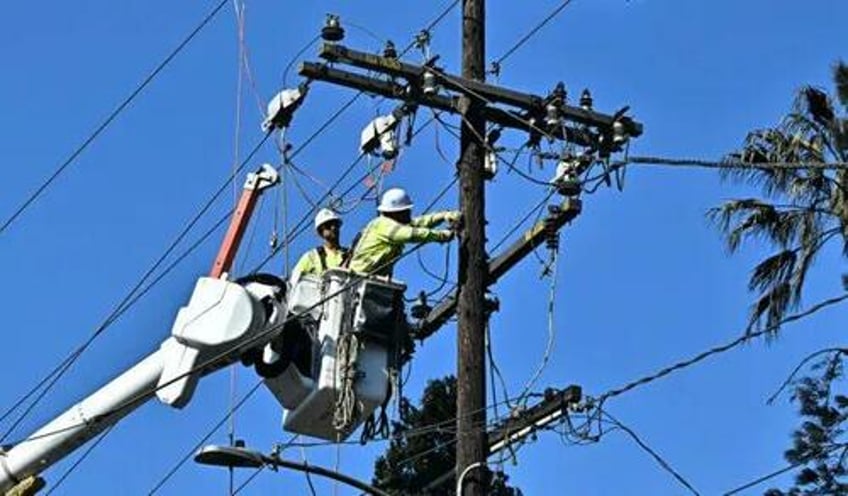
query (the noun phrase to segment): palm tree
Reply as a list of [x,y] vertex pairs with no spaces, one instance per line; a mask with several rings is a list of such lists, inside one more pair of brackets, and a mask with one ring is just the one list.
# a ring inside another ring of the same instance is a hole
[[[777,329],[787,312],[799,306],[807,274],[817,255],[828,241],[841,239],[843,254],[848,257],[848,171],[823,168],[820,164],[848,162],[848,65],[841,61],[834,66],[835,99],[819,88],[805,86],[798,93],[790,113],[775,127],[750,132],[740,150],[727,155],[727,162],[742,163],[745,167],[724,169],[725,179],[759,186],[764,198],[733,199],[709,211],[709,215],[720,229],[730,252],[735,252],[747,241],[763,241],[776,251],[755,266],[749,280],[749,289],[756,294],[749,321],[748,333],[765,327]],[[839,104],[842,117],[837,116],[834,100]],[[790,168],[785,164],[798,164]]]
[[[749,280],[749,289],[757,295],[751,309],[748,334],[766,328],[774,335],[787,313],[799,306],[808,272],[823,247],[830,241],[841,240],[843,256],[848,257],[848,172],[844,167],[827,169],[820,165],[848,162],[848,65],[840,61],[834,66],[835,94],[833,98],[820,88],[804,87],[798,92],[790,113],[775,127],[750,132],[741,149],[728,155],[727,162],[742,163],[745,167],[724,170],[724,178],[761,187],[763,198],[731,199],[708,213],[721,230],[730,253],[736,252],[745,242],[761,242],[775,251],[754,267]],[[848,444],[841,442],[844,432],[843,426],[848,417],[848,398],[834,390],[833,385],[843,374],[842,358],[848,350],[840,349],[812,368],[821,377],[806,377],[794,382],[793,398],[798,404],[801,423],[793,434],[792,447],[783,454],[792,468],[797,467],[794,486],[786,491],[771,488],[765,496],[788,496],[846,494],[848,487],[844,480],[848,474]],[[848,277],[843,276],[843,284],[848,291]]]

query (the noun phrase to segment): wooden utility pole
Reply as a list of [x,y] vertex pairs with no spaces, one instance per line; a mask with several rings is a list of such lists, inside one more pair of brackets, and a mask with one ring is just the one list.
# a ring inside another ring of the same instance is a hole
[[[485,290],[536,247],[580,213],[579,189],[558,191],[567,198],[560,208],[551,210],[549,219],[536,225],[490,263],[486,256],[484,178],[486,123],[527,134],[529,147],[538,146],[542,138],[564,141],[584,148],[584,157],[591,161],[608,159],[611,153],[621,151],[628,139],[642,134],[642,125],[626,115],[628,106],[613,114],[595,112],[588,90],[581,96],[578,107],[569,103],[565,86],[560,82],[548,95],[539,95],[485,83],[485,0],[462,0],[462,76],[453,75],[437,65],[437,56],[422,65],[399,60],[396,54],[364,52],[335,43],[325,43],[318,54],[325,63],[304,62],[299,69],[300,76],[439,111],[462,116],[459,163],[460,205],[464,223],[459,242],[459,287],[454,296],[437,305],[417,326],[414,337],[423,339],[433,334],[455,313],[458,318],[457,439],[455,478],[462,478],[462,494],[478,496],[487,493],[487,471],[484,465],[489,451],[486,430],[485,346],[486,312]],[[580,173],[580,162],[573,164],[567,164],[575,177]],[[351,66],[361,72],[344,69],[340,66]],[[499,442],[497,430],[492,440]]]
[[[459,162],[460,192],[459,204],[463,215],[464,225],[459,245],[458,352],[457,377],[457,416],[456,477],[465,476],[462,482],[462,495],[477,496],[486,494],[486,460],[488,451],[486,438],[485,337],[486,316],[485,309],[485,293],[488,270],[485,247],[485,221],[484,169],[485,151],[483,139],[486,133],[485,102],[464,94],[459,102],[462,119]],[[485,0],[462,0],[462,78],[482,82],[485,77]]]

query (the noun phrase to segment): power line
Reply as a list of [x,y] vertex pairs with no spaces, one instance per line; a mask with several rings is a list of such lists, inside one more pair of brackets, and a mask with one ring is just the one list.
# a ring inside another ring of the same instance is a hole
[[[58,378],[58,376],[51,381],[51,377],[57,374],[62,375],[67,369],[78,357],[77,350],[61,363],[0,417],[0,422],[4,419],[21,405],[39,389],[46,383],[50,382],[47,388],[49,390]],[[292,158],[304,150],[316,137],[322,133],[348,108],[352,105],[361,94],[360,92],[338,110],[302,143],[289,157]],[[249,159],[253,156],[269,137],[269,132],[257,146],[242,163],[241,167],[233,171],[233,175],[228,180],[193,220],[182,234],[178,238],[178,240],[182,238],[192,226],[209,207],[233,179],[236,173],[244,167]],[[176,241],[169,250],[148,272],[143,278],[124,299],[113,312],[123,313],[121,306],[127,299],[131,298],[133,293],[163,260],[178,241]],[[110,315],[102,325],[95,332],[90,341],[98,335],[114,321],[114,315]],[[365,155],[361,155],[349,168],[330,190],[337,186],[364,156]],[[444,18],[449,9],[446,9],[435,21],[431,22],[427,29],[431,29]],[[258,268],[262,267],[279,251],[275,249],[268,258],[267,257]],[[14,423],[10,430],[4,434],[0,441],[6,438],[11,431],[16,427],[22,418]],[[24,415],[25,416],[40,400],[46,392],[46,391],[37,398]],[[290,241],[304,230],[302,229],[293,235],[288,241]],[[84,350],[91,342],[87,342],[80,347]],[[428,122],[419,129],[419,132],[430,123]],[[312,210],[305,215],[304,219],[308,220],[308,217]],[[215,13],[226,3],[224,1],[218,8]],[[299,228],[306,224],[302,222],[298,224]],[[457,1],[452,2],[451,6],[456,5]],[[319,202],[326,198],[327,194]],[[411,44],[407,50],[413,46]]]
[[[189,453],[169,472],[151,492],[150,494],[152,494],[172,476],[185,462],[189,458],[191,453]],[[455,177],[433,200],[430,205],[434,205],[449,189],[456,181]],[[198,444],[202,445],[220,426],[223,423],[219,423],[213,430],[213,431],[206,435]],[[340,177],[339,181],[328,190],[329,192],[342,181],[347,174],[347,172]],[[427,123],[423,124],[413,136],[417,134],[431,122],[429,120]],[[349,167],[348,172],[361,160],[361,156]],[[244,401],[235,406],[233,411],[237,410]],[[353,188],[350,188],[341,195],[344,196]],[[248,482],[258,475],[258,472],[251,477]],[[258,385],[248,394],[252,394],[259,385]],[[247,484],[245,483],[239,488],[241,489]],[[428,206],[426,210],[429,210],[430,206]],[[225,422],[227,417],[228,419],[229,414],[224,420]],[[295,236],[300,233],[294,233]],[[354,184],[354,186],[359,183],[358,182]]]
[[[304,231],[310,216],[317,208],[323,202],[332,194],[332,190],[337,187],[361,160],[365,157],[366,153],[360,153],[356,160],[344,171],[342,175],[328,190],[304,216],[293,230],[295,234],[287,236],[286,243],[290,242]],[[293,159],[344,112],[354,104],[365,91],[360,91],[355,94],[336,111],[314,132],[297,148],[288,156],[289,160]],[[425,27],[423,31],[429,31],[436,27],[461,0],[453,0],[440,14]],[[259,265],[253,272],[260,270],[280,251],[277,246]],[[402,51],[399,57],[404,55],[416,45],[414,40]],[[432,119],[419,128],[412,136],[416,135],[432,121]],[[345,196],[352,188],[340,196]],[[370,171],[362,179],[372,172]],[[300,51],[305,51],[306,47]]]
[[[113,323],[128,310],[132,306],[145,295],[162,279],[176,267],[176,266],[220,228],[229,217],[231,213],[227,213],[202,236],[181,254],[152,281],[133,297],[115,316]],[[1,421],[14,411],[36,391],[42,387],[54,374],[58,372],[59,368],[56,368],[36,385],[29,393],[25,395],[14,405],[8,409],[0,419]]]
[[49,186],[111,123],[153,80],[223,8],[228,0],[221,0],[175,49],[139,84],[95,130],[82,144],[78,146],[64,162],[26,199],[0,227],[1,235]]
[[[133,289],[106,320],[87,341],[41,381],[1,417],[5,418],[31,396],[48,381],[50,381],[42,392],[19,418],[13,424],[3,437],[5,439],[46,394],[58,380],[79,357],[82,353],[93,341],[100,334],[135,302],[179,262],[221,225],[220,221],[196,243],[150,285],[135,297],[133,297],[134,292],[142,285],[144,281],[163,260],[206,211],[234,177],[234,175],[238,172],[269,137],[269,132],[257,147],[237,170],[234,170],[233,175],[221,188],[195,218],[163,256]],[[96,132],[76,153],[77,156],[117,115],[152,79],[202,28],[227,2],[223,1],[216,8],[192,34],[148,78],[131,96]],[[316,137],[320,134],[345,110],[360,96],[356,96],[332,116],[295,151],[292,156],[300,152]],[[431,29],[447,15],[451,8],[457,4],[459,0],[455,0],[446,10],[429,25],[427,29]],[[17,212],[0,230],[1,231],[21,212]],[[43,186],[42,190],[56,177],[54,176]],[[63,168],[67,166],[75,157],[74,155]],[[408,51],[415,44],[411,44],[404,52]],[[141,398],[137,398],[129,403],[136,401]],[[124,307],[124,302],[130,302]],[[351,167],[356,166],[357,161]],[[42,192],[38,191],[36,196]],[[55,175],[57,176],[61,169]]]
[[[368,154],[360,152],[356,158],[348,165],[334,183],[327,188],[327,192],[319,198],[311,208],[307,210],[297,223],[286,236],[284,242],[274,248],[252,272],[255,273],[262,269],[281,249],[284,244],[292,241],[305,231],[308,227],[312,215],[322,203],[333,195],[333,191],[343,182],[354,169]],[[343,198],[352,191],[366,178],[381,165],[378,163],[371,168],[354,183],[340,194],[336,198]],[[434,119],[430,119],[419,127],[412,135],[414,137],[424,130]]]
[[[309,137],[291,154],[290,158],[297,156],[306,146],[320,134],[345,111],[357,101],[365,92],[361,90],[355,94],[345,103],[314,133]],[[459,0],[453,0],[435,19],[428,24],[424,31],[430,31],[444,19],[447,15],[459,2]],[[414,40],[399,54],[399,58],[404,55],[416,45]],[[315,42],[311,41],[308,45],[303,48],[293,59],[289,66],[293,63],[294,59],[300,56],[310,46]],[[289,71],[287,66],[286,71]]]
[[86,450],[62,475],[51,487],[45,496],[48,496],[54,492],[82,463],[94,450],[112,431],[113,426],[109,426]]
[[553,266],[553,270],[550,275],[551,279],[547,310],[548,330],[548,337],[543,354],[542,358],[537,368],[524,387],[517,403],[521,403],[541,376],[545,369],[550,359],[554,346],[556,334],[555,329],[554,313],[556,297],[556,289],[558,261],[558,255],[555,250],[552,255],[551,265]]
[[[744,484],[724,493],[723,496],[732,496],[752,487],[754,487],[766,481],[783,474],[808,463],[813,460],[804,460],[789,465],[785,467],[760,477],[750,482]],[[830,447],[820,454],[822,455],[829,454],[840,449],[844,449],[848,448],[848,444],[842,443]]]
[[640,165],[695,167],[721,169],[786,169],[790,170],[805,169],[840,170],[848,169],[848,162],[750,162],[735,160],[709,160],[689,158],[674,158],[649,156],[626,157],[622,162],[617,162],[613,165],[617,167],[629,164]]
[[249,154],[207,201],[170,244],[164,252],[142,276],[134,286],[89,337],[34,387],[30,389],[27,393],[1,416],[0,420],[5,419],[43,386],[44,388],[4,433],[0,438],[0,442],[6,439],[13,430],[21,423],[75,362],[101,334],[107,330],[117,319],[123,313],[138,300],[133,297],[141,288],[147,280],[161,265],[197,223],[206,213],[223,193],[231,182],[261,148],[271,134],[266,133]]
[[822,309],[836,304],[848,299],[848,292],[839,296],[824,300],[804,311],[793,314],[772,325],[755,332],[749,332],[732,341],[700,353],[691,358],[664,368],[655,373],[633,381],[621,387],[609,390],[598,397],[599,403],[660,379],[680,370],[687,368],[700,362],[713,355],[728,351],[750,340],[775,331],[783,325],[811,315]]
[[571,0],[566,0],[555,9],[544,19],[519,40],[499,58],[493,63],[493,66],[498,67],[511,55],[557,15],[566,7],[571,3]]
[[[158,491],[191,457],[197,450],[201,448],[206,441],[226,423],[230,415],[230,410],[195,444],[191,447],[166,474],[162,477],[148,494],[148,496],[152,495]],[[241,408],[244,404],[259,388],[264,382],[260,380],[236,403],[231,407],[233,412]]]
[[[10,443],[14,446],[23,442],[29,442],[55,435],[84,426],[108,420],[110,416],[143,401],[156,392],[184,378],[205,370],[211,370],[222,361],[232,358],[232,353],[241,348],[246,348],[259,343],[273,334],[282,330],[288,322],[324,304],[331,299],[345,292],[350,290],[366,276],[357,276],[337,290],[323,298],[304,310],[300,314],[290,316],[258,333],[244,342],[228,347],[187,371],[178,375],[148,391],[138,394],[122,403],[111,410],[88,419],[84,422],[70,425],[65,427],[26,438]],[[411,255],[426,245],[425,243],[419,243],[373,270],[377,272]]]
[[[502,157],[496,150],[491,147],[482,136],[475,136],[487,151],[495,154],[496,159],[504,164],[512,171],[516,173],[524,179],[536,185],[549,188],[552,186],[550,182],[539,180],[517,168],[515,164],[520,157],[522,149],[518,149],[513,157],[512,161],[508,161]],[[459,140],[459,136],[454,129],[441,119],[438,113],[433,112],[434,117],[443,127],[446,131]],[[463,116],[463,121],[467,120]]]
[[604,410],[602,414],[606,416],[613,424],[628,435],[638,446],[655,460],[663,469],[669,473],[692,493],[697,496],[700,496],[700,494],[689,481],[688,481],[678,472],[661,456],[653,449],[649,446],[629,427],[625,425],[615,418],[609,412]]

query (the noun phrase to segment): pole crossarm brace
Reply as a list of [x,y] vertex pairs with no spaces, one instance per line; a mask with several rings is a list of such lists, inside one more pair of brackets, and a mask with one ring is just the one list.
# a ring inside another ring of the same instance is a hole
[[[544,399],[535,405],[522,411],[489,430],[487,436],[489,452],[489,456],[496,454],[515,442],[519,441],[563,418],[567,413],[569,407],[580,402],[582,398],[582,389],[574,384],[563,389],[546,391]],[[424,494],[429,494],[435,489],[450,481],[454,475],[453,471],[449,471],[432,480],[424,489]]]
[[578,386],[572,385],[560,390],[549,390],[545,392],[545,398],[539,403],[521,412],[513,418],[508,419],[500,425],[491,430],[488,435],[490,454],[497,453],[509,445],[562,418],[567,412],[569,405],[579,403],[582,397],[582,389]]
[[[309,79],[322,81],[389,98],[425,106],[433,109],[455,114],[460,113],[458,96],[432,95],[426,95],[416,91],[412,87],[395,82],[366,76],[352,72],[330,67],[325,64],[305,62],[300,65],[299,74]],[[487,120],[503,127],[529,132],[534,131],[527,123],[529,117],[495,107],[487,106],[484,111]],[[591,138],[580,133],[569,129],[565,131],[568,139],[582,145],[591,145]]]
[[[329,62],[336,62],[387,75],[392,78],[403,78],[413,87],[417,88],[421,86],[425,73],[430,72],[437,76],[443,86],[451,90],[464,94],[469,97],[512,106],[525,112],[524,120],[543,114],[547,98],[534,94],[521,92],[449,74],[434,66],[435,58],[425,65],[410,64],[396,59],[351,49],[337,44],[324,43],[318,55]],[[562,105],[560,109],[561,115],[567,120],[584,125],[607,129],[612,127],[616,120],[615,116],[601,113],[569,105]],[[627,119],[628,131],[631,136],[636,137],[642,135],[643,127],[641,123]],[[507,127],[518,127],[513,115],[511,125],[499,123]],[[543,127],[543,122],[535,122],[536,126]],[[551,134],[557,130],[550,129]]]
[[[525,232],[523,236],[500,254],[489,262],[487,284],[491,285],[496,283],[505,273],[514,267],[537,247],[545,241],[548,235],[546,228],[560,229],[576,217],[582,211],[582,202],[575,198],[567,198],[562,202],[557,210]],[[422,340],[428,338],[437,331],[455,314],[457,306],[456,293],[435,307],[416,327],[414,337]]]

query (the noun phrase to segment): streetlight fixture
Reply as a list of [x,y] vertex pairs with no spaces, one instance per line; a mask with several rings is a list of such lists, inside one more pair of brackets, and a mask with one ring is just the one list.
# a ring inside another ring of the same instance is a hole
[[219,466],[230,468],[259,468],[266,466],[277,468],[281,467],[318,475],[338,481],[375,496],[389,496],[387,493],[358,480],[340,473],[323,467],[281,459],[277,453],[267,455],[241,447],[214,445],[209,445],[200,449],[195,456],[195,462],[206,465]]

